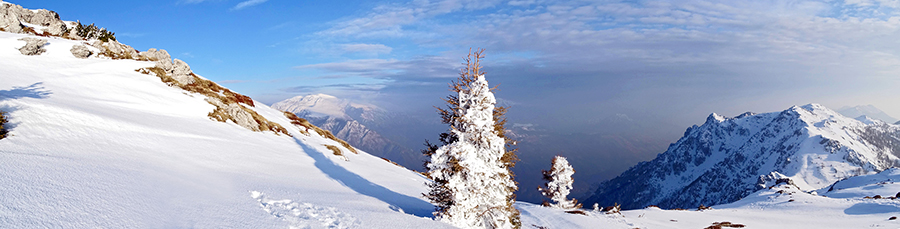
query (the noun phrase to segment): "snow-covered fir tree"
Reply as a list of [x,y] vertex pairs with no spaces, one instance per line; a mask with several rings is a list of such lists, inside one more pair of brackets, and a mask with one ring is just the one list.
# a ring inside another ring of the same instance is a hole
[[573,180],[572,175],[576,172],[568,162],[566,158],[561,156],[555,156],[552,161],[552,166],[551,170],[542,170],[543,179],[547,181],[545,184],[546,187],[540,187],[538,188],[544,196],[550,199],[554,203],[549,203],[545,202],[545,205],[563,209],[570,209],[579,208],[582,206],[574,199],[566,199],[572,188]]
[[461,71],[459,79],[451,84],[451,89],[457,93],[444,100],[449,104],[447,109],[438,108],[444,122],[450,126],[449,131],[441,134],[441,147],[426,142],[427,149],[422,152],[430,157],[430,161],[425,163],[429,171],[427,175],[434,181],[429,184],[430,192],[424,195],[436,205],[435,215],[437,219],[462,228],[520,228],[519,212],[513,206],[515,199],[514,193],[517,189],[516,183],[510,170],[516,161],[515,150],[506,150],[512,142],[505,138],[503,125],[507,122],[503,116],[506,110],[504,107],[495,107],[496,100],[481,69],[480,61],[483,57],[483,50],[479,50],[465,57],[466,67]]

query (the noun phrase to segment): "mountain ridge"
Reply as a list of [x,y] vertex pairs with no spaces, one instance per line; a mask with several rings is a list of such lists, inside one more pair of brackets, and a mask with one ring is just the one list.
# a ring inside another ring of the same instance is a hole
[[712,205],[733,202],[780,179],[789,178],[802,189],[809,191],[821,188],[844,178],[875,172],[900,165],[898,143],[884,140],[892,136],[900,136],[899,128],[880,121],[868,125],[854,119],[845,117],[818,104],[809,104],[804,106],[795,106],[781,112],[757,114],[747,113],[730,119],[714,113],[709,116],[704,124],[688,128],[683,137],[654,159],[639,163],[617,177],[604,183],[584,202],[608,205],[616,202],[629,209],[642,208],[648,205],[656,205],[666,208],[694,208],[700,205]]
[[872,105],[861,105],[852,107],[846,106],[836,110],[839,113],[845,116],[853,118],[857,118],[861,116],[866,116],[872,118],[881,120],[885,122],[890,123],[900,122],[899,120],[889,115]]

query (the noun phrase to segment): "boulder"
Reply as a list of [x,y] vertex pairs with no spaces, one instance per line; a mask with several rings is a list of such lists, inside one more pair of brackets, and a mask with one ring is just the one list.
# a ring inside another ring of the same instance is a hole
[[29,19],[24,19],[26,22],[37,25],[44,26],[49,26],[52,24],[61,22],[59,15],[55,12],[44,9],[40,9],[33,13]]
[[134,59],[140,55],[135,49],[127,45],[119,43],[119,42],[112,40],[108,42],[104,42],[99,40],[95,40],[92,46],[100,50],[100,54],[105,55],[111,58],[116,59]]
[[183,61],[179,59],[175,59],[171,69],[165,69],[169,70],[172,77],[174,79],[183,85],[194,83],[194,77],[192,76],[192,72],[188,64]]
[[[164,62],[169,63],[171,66],[172,59],[171,61],[171,56],[168,54],[166,50],[159,50],[152,48],[148,50],[148,51],[140,53],[141,55],[151,61]],[[165,69],[167,68],[162,68]]]
[[83,45],[73,45],[73,46],[70,50],[72,54],[76,57],[81,59],[85,59],[92,55],[94,53],[85,46]]
[[43,39],[39,39],[29,37],[18,39],[21,41],[25,41],[26,43],[27,44],[18,50],[24,55],[39,55],[47,51],[45,50],[47,49],[43,49],[43,46],[47,44],[47,40]]

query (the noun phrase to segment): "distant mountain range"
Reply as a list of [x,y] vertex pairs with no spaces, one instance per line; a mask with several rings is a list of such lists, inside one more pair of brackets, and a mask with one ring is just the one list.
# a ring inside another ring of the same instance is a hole
[[856,118],[861,116],[865,116],[876,119],[881,120],[885,122],[892,123],[900,123],[896,118],[892,117],[884,112],[877,108],[872,105],[862,105],[850,107],[848,106],[835,110],[839,113],[847,117]]
[[708,206],[736,201],[758,190],[772,185],[777,181],[788,180],[804,191],[818,190],[846,178],[885,170],[900,165],[900,127],[876,120],[861,121],[844,116],[815,103],[803,106],[795,106],[781,112],[758,114],[749,112],[732,118],[711,114],[703,125],[688,128],[683,137],[653,160],[639,163],[614,179],[602,183],[591,197],[585,200],[586,204],[598,203],[605,207],[619,202],[626,209],[642,208],[652,204],[665,208],[695,208],[701,205]]
[[407,121],[414,126],[417,120],[403,117],[397,114],[390,113],[385,110],[373,105],[353,103],[348,100],[342,99],[326,94],[314,94],[303,96],[297,96],[273,104],[272,108],[293,113],[315,125],[330,131],[337,137],[346,141],[352,145],[373,155],[391,160],[403,166],[413,170],[423,171],[422,165],[425,159],[417,149],[412,149],[390,138],[384,136],[380,133],[394,133],[397,126],[396,119]]

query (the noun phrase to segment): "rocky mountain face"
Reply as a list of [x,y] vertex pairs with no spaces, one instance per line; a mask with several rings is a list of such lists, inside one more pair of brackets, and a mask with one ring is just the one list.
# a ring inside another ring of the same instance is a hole
[[900,127],[875,120],[863,122],[841,115],[818,104],[811,104],[803,106],[795,106],[781,112],[758,114],[746,113],[731,119],[712,113],[703,125],[688,128],[683,137],[653,160],[639,163],[614,179],[601,183],[593,195],[584,201],[587,207],[596,202],[605,207],[618,202],[625,209],[643,208],[649,205],[657,205],[663,208],[695,208],[701,205],[708,206],[736,201],[755,191],[774,185],[776,181],[789,180],[804,191],[812,191],[826,187],[842,179],[882,171],[900,165]]
[[391,126],[384,124],[397,117],[375,106],[353,103],[333,96],[322,94],[299,96],[275,103],[271,106],[276,109],[293,113],[300,117],[321,128],[330,131],[337,137],[346,141],[352,145],[373,155],[386,158],[412,170],[420,170],[425,159],[418,151],[402,145],[396,141],[384,136],[379,133]]

